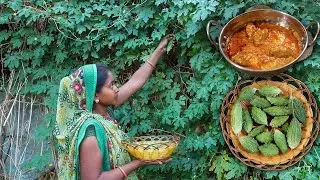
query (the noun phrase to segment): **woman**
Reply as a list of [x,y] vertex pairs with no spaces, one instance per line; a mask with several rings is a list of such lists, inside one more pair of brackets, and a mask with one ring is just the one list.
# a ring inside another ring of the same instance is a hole
[[127,178],[128,179],[137,179],[136,173],[132,172],[140,166],[166,163],[171,160],[149,162],[137,160],[130,161],[130,157],[121,144],[121,140],[125,134],[118,127],[117,122],[113,119],[112,112],[109,107],[121,105],[132,95],[143,86],[146,81],[151,74],[161,56],[165,52],[169,39],[173,38],[173,35],[168,35],[162,40],[149,59],[136,71],[128,82],[118,89],[114,84],[114,80],[111,71],[104,65],[85,65],[69,76],[62,79],[60,83],[57,111],[55,134],[58,144],[58,175],[59,179],[81,179],[85,180],[108,179],[114,180]]

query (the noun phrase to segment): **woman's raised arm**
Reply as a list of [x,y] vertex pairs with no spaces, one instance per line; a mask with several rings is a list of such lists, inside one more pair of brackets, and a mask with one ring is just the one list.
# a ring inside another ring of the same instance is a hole
[[171,39],[175,36],[171,34],[163,38],[160,42],[158,46],[152,54],[150,58],[135,72],[129,81],[119,88],[118,96],[118,100],[116,104],[116,106],[120,106],[122,104],[129,98],[144,85],[148,78],[150,76],[158,61],[166,50],[168,42]]

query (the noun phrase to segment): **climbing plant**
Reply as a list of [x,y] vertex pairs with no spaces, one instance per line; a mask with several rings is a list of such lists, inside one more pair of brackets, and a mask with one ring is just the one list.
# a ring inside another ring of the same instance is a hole
[[[298,18],[305,26],[312,20],[319,20],[320,2],[308,0],[290,0],[286,1],[266,0],[176,0],[172,1],[164,0],[109,0],[85,0],[49,1],[37,0],[28,1],[14,0],[0,0],[0,27],[1,61],[8,71],[21,71],[18,80],[28,79],[28,85],[19,93],[36,95],[43,98],[43,102],[49,110],[44,119],[46,126],[42,126],[33,134],[42,140],[49,140],[54,125],[57,94],[60,79],[74,71],[77,67],[90,63],[105,63],[112,69],[119,85],[125,83],[130,77],[151,54],[163,36],[170,33],[175,34],[178,44],[170,47],[143,88],[121,107],[114,111],[122,127],[132,136],[145,133],[154,128],[161,128],[185,135],[175,153],[172,162],[161,166],[151,166],[138,169],[138,175],[143,179],[233,179],[247,177],[251,179],[271,178],[280,179],[319,179],[320,143],[318,139],[311,151],[296,165],[286,170],[273,172],[261,171],[246,166],[232,156],[224,142],[219,125],[220,106],[225,95],[238,80],[247,77],[238,72],[224,60],[223,56],[216,50],[212,48],[207,38],[205,28],[208,21],[212,19],[224,25],[232,18],[256,4],[263,4],[288,13]],[[318,40],[311,57],[304,61],[294,65],[287,73],[305,82],[318,101],[320,97],[320,40]],[[42,171],[55,160],[48,151],[43,159],[39,154],[30,163],[23,165],[25,169],[33,167],[32,171]],[[213,37],[219,35],[219,28],[212,32]]]

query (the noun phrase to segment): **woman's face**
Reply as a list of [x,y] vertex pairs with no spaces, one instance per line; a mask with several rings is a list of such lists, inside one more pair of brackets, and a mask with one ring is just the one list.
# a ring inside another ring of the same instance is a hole
[[118,96],[118,89],[114,83],[114,80],[113,75],[109,70],[108,74],[108,78],[105,83],[102,87],[99,93],[96,93],[96,98],[99,99],[99,104],[100,104],[106,107],[109,106],[116,105]]

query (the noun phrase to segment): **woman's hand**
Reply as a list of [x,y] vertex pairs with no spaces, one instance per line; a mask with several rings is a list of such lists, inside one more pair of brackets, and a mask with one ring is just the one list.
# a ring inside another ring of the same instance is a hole
[[155,51],[160,53],[162,55],[165,51],[166,53],[167,49],[168,41],[176,37],[175,36],[174,34],[170,34],[166,36],[160,41],[160,42],[158,46]]
[[138,161],[140,161],[140,165],[142,166],[151,165],[161,165],[169,162],[173,159],[171,158],[163,160],[148,161],[140,160]]

